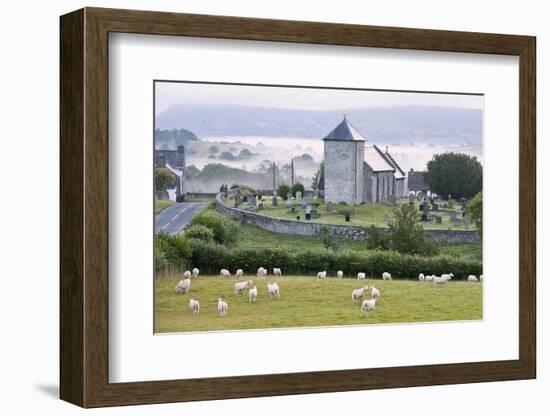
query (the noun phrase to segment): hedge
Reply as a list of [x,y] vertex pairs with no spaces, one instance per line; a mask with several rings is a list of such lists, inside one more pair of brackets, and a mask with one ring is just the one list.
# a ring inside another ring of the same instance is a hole
[[193,241],[192,265],[199,268],[203,274],[217,274],[222,267],[233,271],[240,268],[249,274],[254,274],[261,265],[269,270],[275,267],[280,267],[285,274],[314,274],[324,269],[331,275],[335,275],[337,270],[342,270],[346,276],[354,276],[359,272],[366,272],[368,276],[378,277],[386,271],[399,278],[416,278],[419,273],[439,275],[452,272],[458,280],[465,278],[470,274],[478,275],[482,273],[482,262],[445,255],[426,257],[407,255],[403,255],[393,251],[380,251],[374,250],[361,254],[346,252],[301,251],[297,252],[288,249],[278,248],[247,249],[239,248],[229,249],[223,246],[214,244],[206,244],[199,241]]

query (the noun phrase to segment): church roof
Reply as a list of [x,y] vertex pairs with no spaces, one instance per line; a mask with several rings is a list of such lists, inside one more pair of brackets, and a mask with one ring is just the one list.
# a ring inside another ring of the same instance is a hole
[[425,191],[429,190],[429,186],[425,182],[424,178],[425,172],[421,171],[414,171],[411,169],[408,173],[408,191]]
[[375,172],[390,171],[395,172],[396,170],[385,155],[375,144],[371,146],[365,146],[365,161],[371,168]]
[[387,146],[384,154],[385,156],[388,160],[390,164],[396,169],[395,176],[398,179],[404,179],[406,176],[406,174],[395,160],[388,151]]
[[350,124],[344,115],[344,119],[329,133],[322,140],[343,141],[366,141],[366,139]]

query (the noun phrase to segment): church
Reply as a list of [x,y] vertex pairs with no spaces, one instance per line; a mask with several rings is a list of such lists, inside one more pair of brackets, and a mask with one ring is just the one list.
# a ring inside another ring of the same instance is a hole
[[384,152],[374,144],[366,144],[367,140],[354,128],[345,117],[330,133],[323,138],[324,144],[324,171],[321,176],[318,187],[320,194],[324,196],[325,202],[342,203],[353,205],[365,203],[393,203],[397,198],[405,195],[406,191],[405,183],[406,175],[399,165],[389,153],[387,147]]

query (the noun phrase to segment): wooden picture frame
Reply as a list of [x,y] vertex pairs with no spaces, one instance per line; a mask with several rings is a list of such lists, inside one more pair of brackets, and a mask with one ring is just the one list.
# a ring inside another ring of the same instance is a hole
[[[60,112],[61,167],[60,228],[60,395],[62,399],[83,407],[92,407],[299,394],[536,378],[536,174],[535,111],[536,41],[534,37],[524,36],[305,22],[93,8],[86,8],[62,16],[60,20],[60,59],[61,71]],[[519,360],[279,374],[127,383],[109,383],[108,374],[108,140],[108,35],[112,32],[287,42],[508,55],[519,56],[520,76],[519,84],[520,192],[519,315]]]

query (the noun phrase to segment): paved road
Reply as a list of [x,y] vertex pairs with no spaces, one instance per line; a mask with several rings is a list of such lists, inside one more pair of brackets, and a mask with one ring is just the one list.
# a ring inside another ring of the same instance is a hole
[[177,203],[165,209],[155,216],[155,233],[162,231],[168,234],[173,235],[179,234],[191,219],[203,209],[208,204],[204,202],[183,202],[181,203]]

